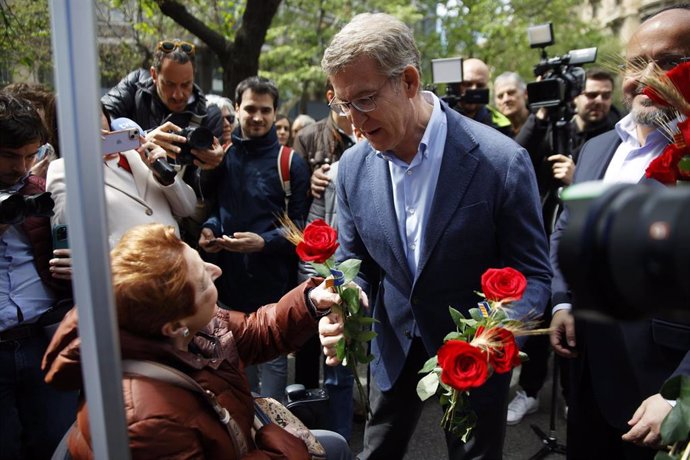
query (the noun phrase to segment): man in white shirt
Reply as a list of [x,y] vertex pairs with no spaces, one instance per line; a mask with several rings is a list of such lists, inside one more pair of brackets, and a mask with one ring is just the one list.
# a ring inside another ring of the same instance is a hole
[[[568,416],[568,458],[587,458],[652,459],[660,438],[659,431],[661,422],[671,409],[671,405],[658,393],[664,381],[675,374],[690,372],[690,362],[686,340],[690,340],[690,326],[661,320],[655,318],[633,322],[600,323],[581,321],[571,314],[571,292],[560,271],[557,257],[559,240],[568,218],[567,209],[560,218],[552,237],[551,257],[554,274],[552,286],[553,313],[551,342],[556,352],[572,361],[570,405]],[[648,164],[662,152],[668,142],[654,124],[658,116],[668,114],[667,109],[655,106],[641,91],[642,87],[638,80],[640,63],[648,63],[645,71],[649,71],[653,62],[666,71],[690,56],[690,7],[675,6],[661,12],[645,21],[631,39],[626,50],[626,69],[623,82],[624,101],[631,113],[619,122],[614,130],[592,139],[583,147],[573,182],[602,179],[606,182],[641,182]]]

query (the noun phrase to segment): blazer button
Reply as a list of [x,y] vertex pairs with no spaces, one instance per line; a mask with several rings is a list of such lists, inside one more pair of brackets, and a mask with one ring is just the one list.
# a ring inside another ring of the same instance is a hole
[[408,339],[412,339],[412,334],[410,330],[406,330],[405,329],[404,334]]

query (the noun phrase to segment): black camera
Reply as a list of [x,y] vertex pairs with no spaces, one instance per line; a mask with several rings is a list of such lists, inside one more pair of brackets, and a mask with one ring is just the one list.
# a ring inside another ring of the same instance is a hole
[[573,50],[562,56],[547,58],[546,47],[555,43],[552,23],[527,28],[531,48],[541,48],[541,61],[534,66],[534,76],[541,77],[541,81],[534,82],[527,84],[527,90],[530,108],[553,107],[564,106],[569,103],[584,90],[585,82],[585,71],[579,64],[595,62],[597,51],[596,47]]
[[[455,108],[459,103],[476,104],[485,105],[489,103],[489,88],[461,90],[461,83],[463,80],[463,59],[459,57],[454,58],[448,58],[432,59],[432,73],[434,85],[442,83],[446,83],[446,94],[440,98],[451,107]],[[435,86],[430,89],[435,92]]]
[[690,314],[690,200],[690,187],[667,188],[628,184],[606,185],[600,182],[586,182],[564,190],[563,197],[567,204],[569,213],[568,226],[564,229],[559,243],[558,258],[561,270],[572,290],[577,313],[592,318],[636,319],[644,316],[661,315],[669,318],[688,321]]
[[26,196],[14,191],[0,191],[0,224],[7,224],[14,225],[22,222],[28,217],[36,216],[49,217],[53,215],[54,202],[51,196],[50,192],[44,192],[36,195]]
[[191,149],[208,149],[212,148],[214,136],[210,129],[203,126],[193,127],[189,126],[175,133],[186,138],[186,143],[176,144],[181,150],[176,156],[176,163],[182,165],[193,164],[194,159],[196,159],[195,155],[191,152]]

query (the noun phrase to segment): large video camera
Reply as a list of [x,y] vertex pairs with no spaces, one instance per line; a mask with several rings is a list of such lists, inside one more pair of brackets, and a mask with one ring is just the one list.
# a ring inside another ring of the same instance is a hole
[[534,66],[534,75],[542,80],[527,84],[527,89],[530,107],[534,109],[544,107],[563,107],[568,104],[584,90],[585,82],[585,70],[578,65],[595,62],[597,53],[596,47],[573,50],[562,56],[547,58],[546,47],[555,43],[552,24],[549,23],[528,28],[528,37],[531,48],[541,48],[541,58],[539,63]]
[[690,320],[690,221],[690,187],[667,188],[628,184],[604,184],[600,182],[585,182],[566,189],[563,194],[569,213],[568,225],[564,230],[560,239],[558,256],[561,270],[573,292],[577,314],[591,318],[633,319],[654,315],[685,321]]
[[446,84],[446,95],[439,97],[452,108],[456,108],[459,103],[476,104],[484,105],[489,103],[489,88],[473,89],[467,89],[463,92],[460,87],[463,77],[463,59],[461,57],[447,58],[431,59],[433,85]]
[[36,216],[49,217],[53,215],[54,202],[50,192],[44,192],[36,195],[26,196],[14,191],[0,191],[0,224],[5,224],[14,225],[22,222],[28,217]]

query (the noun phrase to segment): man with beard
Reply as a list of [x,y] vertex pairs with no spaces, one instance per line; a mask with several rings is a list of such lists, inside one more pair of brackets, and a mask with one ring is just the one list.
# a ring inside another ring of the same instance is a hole
[[[281,149],[274,125],[279,96],[278,90],[274,83],[265,78],[253,76],[241,81],[236,88],[236,112],[240,126],[232,133],[232,144],[220,166],[214,170],[205,172],[205,192],[218,197],[217,203],[212,209],[208,219],[202,226],[199,247],[211,255],[211,261],[223,268],[223,275],[216,281],[221,306],[249,313],[283,295],[296,285],[297,261],[294,246],[286,240],[277,222],[277,217],[287,212],[292,221],[300,224],[308,214],[309,168],[299,155],[292,155],[289,171],[289,179],[292,193],[287,201],[278,167],[278,157]],[[287,360],[284,356],[258,366],[261,371],[261,394],[283,400],[287,377]],[[245,368],[253,391],[258,392],[258,373],[253,366]]]
[[[557,353],[567,358],[573,358],[572,365],[568,422],[568,459],[652,459],[660,439],[660,424],[671,409],[671,404],[659,394],[660,386],[671,376],[690,373],[690,356],[687,345],[690,341],[690,326],[657,318],[621,323],[601,323],[584,321],[571,315],[572,295],[560,272],[557,257],[560,235],[568,220],[567,207],[558,222],[552,238],[551,255],[554,272],[552,287],[553,312],[551,342]],[[670,69],[690,56],[690,5],[679,5],[663,10],[642,23],[627,45],[623,88],[625,103],[631,113],[616,124],[616,129],[590,140],[582,149],[574,179],[574,183],[599,179],[610,183],[621,182],[659,184],[644,178],[646,166],[662,152],[669,142],[654,123],[660,115],[673,116],[669,111],[657,106],[641,92],[640,73],[650,71],[655,62],[663,70]]]

